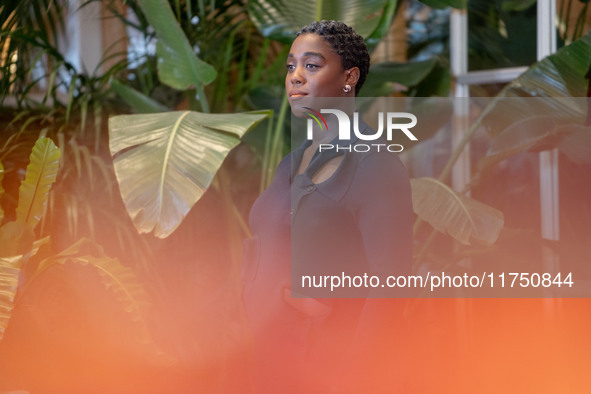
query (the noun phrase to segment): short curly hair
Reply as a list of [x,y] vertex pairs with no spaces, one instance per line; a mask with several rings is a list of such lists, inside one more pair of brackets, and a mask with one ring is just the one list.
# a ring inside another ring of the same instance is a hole
[[354,67],[358,67],[360,71],[360,76],[355,88],[355,94],[358,95],[359,91],[363,85],[369,71],[370,57],[368,49],[362,36],[356,33],[353,28],[340,21],[328,20],[322,20],[321,22],[316,21],[302,28],[296,35],[296,37],[305,34],[317,34],[326,40],[340,57],[344,70]]

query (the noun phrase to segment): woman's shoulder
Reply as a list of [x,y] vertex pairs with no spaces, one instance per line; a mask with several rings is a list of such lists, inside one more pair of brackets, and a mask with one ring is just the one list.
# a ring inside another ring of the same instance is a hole
[[[357,137],[351,145],[351,150],[355,153],[354,158],[359,163],[365,162],[364,165],[387,165],[388,163],[397,167],[404,166],[398,154],[404,149],[401,145],[392,143],[382,136],[381,136],[376,139],[370,140]],[[359,127],[361,134],[374,136],[375,130],[365,122],[361,120]]]
[[368,195],[382,194],[382,193],[400,196],[402,194],[410,194],[410,175],[405,165],[397,153],[382,149],[375,149],[370,151],[361,153],[357,152],[349,156],[355,156],[354,163],[355,170],[350,189],[352,196],[360,196],[366,201]]
[[286,167],[290,167],[291,163],[291,159],[293,152],[290,152],[282,158],[276,170],[283,169]]
[[407,173],[407,170],[396,149],[392,149],[390,145],[381,140],[377,140],[372,143],[368,143],[358,140],[352,150],[354,151],[353,158],[357,163],[358,169],[372,170],[385,169],[397,169]]
[[276,173],[286,173],[284,172],[290,173],[291,171],[291,165],[293,152],[290,152],[282,158],[279,163],[276,169]]
[[305,149],[309,144],[303,144],[296,149],[291,151],[286,155],[282,159],[277,167],[276,173],[287,173],[292,174],[294,168],[299,167],[299,162],[301,161],[303,153]]

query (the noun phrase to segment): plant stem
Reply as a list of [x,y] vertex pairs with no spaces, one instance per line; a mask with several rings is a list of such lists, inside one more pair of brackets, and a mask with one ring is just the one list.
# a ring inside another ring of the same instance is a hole
[[584,28],[587,19],[586,16],[589,4],[588,0],[584,5],[583,9],[578,16],[575,27],[573,37],[573,41],[577,40],[582,37],[582,36],[584,32]]
[[283,131],[283,127],[288,105],[287,95],[284,95],[279,114],[275,128],[271,145],[271,152],[268,170],[266,180],[268,184],[273,177],[272,173],[276,168],[280,159],[281,155],[281,146]]
[[317,0],[315,12],[315,19],[316,21],[320,21],[322,18],[322,12],[323,4],[323,0]]
[[244,219],[234,203],[230,189],[230,180],[225,169],[220,168],[217,175],[219,182],[219,190],[223,203],[223,216],[225,224],[228,244],[228,250],[232,266],[239,267],[241,262],[240,244],[243,238],[251,236],[250,230]]
[[[466,132],[450,157],[438,179],[441,182],[445,183],[453,167],[459,158],[465,147],[476,131],[481,121],[489,111],[486,110],[481,113],[479,117],[470,127],[467,133]],[[426,252],[432,241],[434,233],[438,231],[434,229],[421,251],[416,262],[418,264]],[[423,221],[420,217],[417,217],[413,227],[413,235],[416,235]],[[464,189],[461,194],[463,194],[468,190]]]
[[574,40],[574,33],[570,40],[568,36],[569,32],[570,17],[571,9],[571,5],[573,0],[569,0],[568,3],[567,7],[566,14],[562,15],[565,21],[565,42],[567,45]]
[[176,18],[179,22],[180,25],[181,17],[181,9],[180,2],[179,0],[175,0],[175,8]]
[[238,68],[238,75],[236,84],[235,95],[235,100],[236,102],[235,107],[239,107],[241,103],[242,99],[244,95],[244,86],[246,85],[245,76],[245,72],[247,68],[246,61],[247,63],[248,49],[250,47],[251,33],[251,29],[247,29],[245,37],[239,65]]
[[268,177],[270,173],[269,169],[271,161],[270,162],[271,154],[271,142],[273,134],[273,123],[274,117],[272,116],[269,118],[267,130],[265,137],[264,154],[262,161],[262,167],[261,180],[259,188],[259,194],[261,194],[267,186],[269,182]]
[[429,236],[416,259],[414,263],[416,268],[417,267],[419,266],[424,256],[434,240],[438,232],[435,228],[433,228]]
[[202,112],[206,113],[210,113],[210,111],[209,104],[202,85],[198,85],[196,88],[199,99],[199,101],[201,105]]
[[271,41],[269,38],[265,38],[263,42],[262,48],[257,60],[255,68],[249,81],[250,85],[249,89],[251,90],[258,86],[259,80],[263,71],[265,61],[268,57],[268,52],[270,45]]
[[469,141],[472,137],[476,130],[479,123],[478,121],[473,123],[467,133],[465,133],[455,150],[453,151],[451,156],[438,179],[440,181],[445,183],[450,174],[453,167],[459,158],[462,152]]
[[413,226],[413,236],[417,236],[416,235],[423,222],[423,220],[419,217],[418,216]]
[[199,16],[200,20],[205,18],[205,6],[203,0],[198,0]]

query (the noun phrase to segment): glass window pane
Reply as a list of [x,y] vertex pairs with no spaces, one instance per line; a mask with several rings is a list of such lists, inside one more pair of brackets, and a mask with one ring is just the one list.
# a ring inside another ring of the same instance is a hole
[[469,33],[468,66],[470,71],[532,65],[536,60],[536,23],[537,9],[535,1],[512,1],[468,0],[468,29]]

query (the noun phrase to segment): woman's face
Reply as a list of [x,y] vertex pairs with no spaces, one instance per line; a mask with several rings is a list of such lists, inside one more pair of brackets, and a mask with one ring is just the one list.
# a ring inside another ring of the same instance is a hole
[[346,96],[342,89],[349,83],[352,87],[350,94],[354,95],[354,85],[351,81],[351,70],[344,70],[340,57],[320,35],[308,33],[297,37],[291,47],[286,63],[287,73],[285,81],[286,90],[292,110],[295,102],[299,100],[310,102],[312,97],[341,97]]

